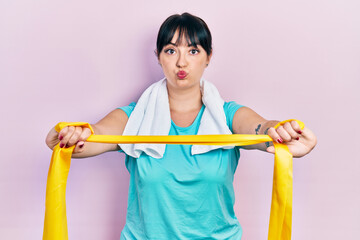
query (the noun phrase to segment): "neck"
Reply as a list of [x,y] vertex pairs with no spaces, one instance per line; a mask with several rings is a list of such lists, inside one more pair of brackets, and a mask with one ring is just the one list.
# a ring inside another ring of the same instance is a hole
[[200,88],[200,86],[196,86],[196,87],[185,89],[176,90],[171,88],[167,87],[168,91],[169,102],[170,108],[171,111],[182,112],[184,112],[201,109],[202,105],[202,98]]

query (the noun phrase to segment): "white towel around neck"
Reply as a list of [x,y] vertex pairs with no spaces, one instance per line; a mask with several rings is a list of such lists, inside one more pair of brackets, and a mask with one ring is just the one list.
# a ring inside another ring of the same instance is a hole
[[[129,118],[123,133],[123,135],[168,135],[171,127],[171,119],[168,95],[166,83],[166,77],[148,87],[142,94]],[[198,131],[197,135],[220,134],[233,134],[227,126],[225,113],[223,107],[224,101],[221,97],[216,87],[211,83],[202,79],[200,82],[202,95],[202,101],[205,106]],[[126,154],[138,159],[142,152],[154,158],[162,158],[166,148],[166,144],[118,144]],[[229,149],[234,147],[232,146],[202,145],[193,145],[191,149],[191,154],[201,154],[215,149],[222,148]]]

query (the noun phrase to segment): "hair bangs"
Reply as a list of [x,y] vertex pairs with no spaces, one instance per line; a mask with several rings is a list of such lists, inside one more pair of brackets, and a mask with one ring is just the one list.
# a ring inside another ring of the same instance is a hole
[[176,45],[186,44],[182,42],[185,39],[188,46],[193,46],[195,47],[200,44],[199,40],[196,34],[196,31],[194,31],[193,26],[186,26],[182,25],[177,28],[172,37],[174,36],[176,31],[178,31],[178,37],[176,41]]
[[188,13],[184,13],[181,15],[178,14],[168,17],[160,28],[158,35],[157,44],[157,52],[158,56],[165,45],[170,44],[177,31],[178,35],[176,42],[174,44],[178,45],[185,44],[182,42],[185,38],[187,45],[196,47],[200,45],[204,48],[208,55],[210,55],[212,51],[211,42],[211,35],[209,30],[205,22],[201,19]]

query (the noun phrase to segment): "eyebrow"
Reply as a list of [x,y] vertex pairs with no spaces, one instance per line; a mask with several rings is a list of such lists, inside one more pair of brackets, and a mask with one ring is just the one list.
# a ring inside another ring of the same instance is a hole
[[[166,45],[172,45],[177,47],[178,45],[175,43],[170,42]],[[188,47],[194,46],[194,44],[188,44]],[[196,45],[197,45],[197,44],[196,43]]]

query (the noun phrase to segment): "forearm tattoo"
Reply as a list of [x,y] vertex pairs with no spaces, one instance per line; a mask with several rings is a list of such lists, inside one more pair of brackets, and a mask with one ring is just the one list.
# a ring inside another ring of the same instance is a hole
[[[255,130],[256,135],[258,135],[261,127],[261,124],[259,124]],[[270,142],[265,142],[266,147],[269,147],[270,146]],[[266,136],[269,129],[268,127],[264,132],[264,136],[265,134]]]
[[[265,142],[266,147],[269,147],[270,146],[270,142]],[[268,127],[264,132],[264,136],[265,134],[266,136],[269,129]]]
[[258,135],[259,131],[261,127],[261,124],[259,124],[255,130],[256,135]]

